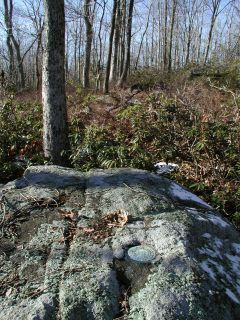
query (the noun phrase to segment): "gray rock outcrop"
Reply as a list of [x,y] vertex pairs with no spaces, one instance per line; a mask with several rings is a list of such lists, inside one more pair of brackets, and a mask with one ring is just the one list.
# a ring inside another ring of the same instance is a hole
[[54,166],[38,166],[27,169],[23,177],[0,188],[0,233],[0,319],[7,320],[48,319],[75,320],[109,320],[116,319],[149,320],[179,320],[183,319],[206,320],[235,320],[240,318],[240,237],[233,225],[202,200],[174,182],[146,171],[131,169],[97,170],[83,173],[70,169]]

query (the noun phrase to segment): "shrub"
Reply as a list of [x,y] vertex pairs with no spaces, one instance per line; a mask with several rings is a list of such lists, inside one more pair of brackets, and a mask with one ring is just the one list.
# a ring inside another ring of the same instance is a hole
[[[178,96],[174,98],[162,92],[153,92],[148,94],[144,101],[133,104],[118,113],[116,121],[108,126],[92,124],[79,131],[76,125],[71,128],[75,135],[73,144],[72,164],[82,170],[87,170],[94,167],[106,168],[117,167],[134,167],[153,170],[153,164],[161,160],[175,162],[180,166],[179,172],[172,174],[173,178],[189,188],[224,213],[230,215],[240,212],[240,201],[238,187],[240,168],[240,147],[239,143],[240,129],[239,123],[234,120],[234,111],[231,107],[226,105],[227,110],[222,106],[214,116],[205,113],[205,109],[200,109],[198,105],[194,106],[191,93],[188,97]],[[206,90],[204,85],[201,90]]]
[[[187,187],[225,214],[231,217],[234,223],[240,228],[240,191],[239,187],[240,167],[240,132],[238,100],[239,92],[235,89],[209,85],[207,81],[199,79],[192,81],[187,78],[187,73],[184,71],[170,76],[174,78],[165,90],[154,89],[140,94],[135,101],[131,100],[122,105],[119,112],[110,114],[105,109],[104,120],[96,113],[95,119],[92,110],[92,105],[96,105],[101,99],[79,89],[79,93],[75,93],[69,98],[70,136],[72,151],[70,158],[73,166],[84,171],[94,168],[131,167],[152,170],[155,163],[161,161],[178,163],[180,171],[172,173],[171,177]],[[0,111],[0,178],[2,182],[13,179],[22,172],[23,168],[15,166],[16,160],[24,160],[24,164],[36,163],[41,165],[45,161],[42,154],[41,137],[42,117],[40,105],[15,103],[10,98]],[[90,112],[85,112],[85,108],[79,108],[76,96],[80,99],[80,106],[90,106]],[[151,71],[146,77],[150,78]],[[144,78],[143,72],[140,79]]]
[[1,106],[0,113],[0,125],[1,129],[0,134],[0,181],[3,182],[8,181],[17,177],[21,174],[24,168],[30,161],[39,163],[42,158],[41,149],[42,151],[41,130],[42,125],[41,120],[41,105],[21,104],[15,104],[12,100],[8,100],[5,104]]

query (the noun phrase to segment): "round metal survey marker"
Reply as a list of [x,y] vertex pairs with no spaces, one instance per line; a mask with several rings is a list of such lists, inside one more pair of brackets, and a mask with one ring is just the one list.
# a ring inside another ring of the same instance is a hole
[[156,255],[155,251],[151,247],[143,245],[140,245],[129,248],[127,253],[129,258],[134,261],[140,263],[146,263],[150,262],[154,259]]

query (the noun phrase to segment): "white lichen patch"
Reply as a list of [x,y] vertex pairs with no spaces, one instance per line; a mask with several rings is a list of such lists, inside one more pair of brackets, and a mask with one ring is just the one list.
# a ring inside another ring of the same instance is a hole
[[211,234],[207,233],[205,233],[201,236],[208,239],[212,238],[211,237]]
[[231,264],[231,267],[234,272],[239,273],[240,273],[240,258],[239,256],[235,256],[227,254],[225,256],[228,258]]
[[235,284],[232,278],[225,270],[222,264],[220,264],[217,262],[209,258],[210,259],[204,260],[204,261],[200,263],[200,266],[204,272],[205,272],[215,281],[222,282],[224,285],[227,284],[232,286],[235,287]]
[[217,270],[220,275],[219,281],[220,280],[225,283],[227,282],[228,283],[234,284],[234,282],[231,277],[225,270],[222,264],[220,264],[217,262],[209,258],[208,260],[209,264],[210,264],[214,265],[216,270]]
[[216,237],[214,239],[214,243],[216,247],[221,248],[223,245],[223,241],[220,239]]
[[[219,249],[223,246],[223,241],[220,239],[216,237],[213,238],[215,239],[210,240],[210,241],[208,244],[201,248],[198,248],[198,252],[201,254],[209,255],[211,257],[217,257],[221,259],[222,259],[222,256]],[[211,237],[211,235],[209,234],[203,234],[204,238],[210,239]]]
[[240,244],[238,243],[232,243],[232,246],[236,253],[236,254],[240,254]]
[[213,224],[220,226],[223,228],[230,227],[230,224],[223,220],[222,218],[212,214],[208,214],[207,217]]
[[192,209],[187,209],[188,212],[191,213],[196,220],[208,222],[208,220],[202,216],[198,210],[191,208]]
[[188,209],[187,211],[192,214],[195,219],[200,221],[211,222],[215,225],[222,227],[222,228],[231,227],[231,224],[225,221],[220,217],[214,214],[208,213],[203,215],[203,214],[196,210],[194,210],[191,208],[192,209]]
[[[240,257],[237,255],[232,255],[228,253],[223,252],[223,247],[224,241],[216,237],[209,237],[209,233],[203,235],[205,239],[210,239],[207,245],[202,248],[198,248],[198,252],[208,257],[203,260],[200,264],[201,269],[212,279],[217,282],[222,283],[225,287],[229,287],[226,289],[226,293],[229,298],[236,303],[240,304],[240,301],[238,295],[240,296],[240,281],[236,281],[236,279],[239,279],[240,271]],[[238,244],[234,245],[232,244],[233,248],[238,248]],[[232,287],[232,291],[228,289]]]
[[204,207],[212,209],[212,207],[210,206],[204,201],[195,195],[190,192],[179,185],[175,183],[172,183],[170,187],[170,191],[174,197],[175,197],[180,200],[187,201],[195,202],[195,203],[203,205]]
[[185,238],[185,230],[182,224],[178,223],[170,223],[165,221],[165,223],[159,225],[159,226],[151,228],[146,231],[146,238],[149,244],[151,244],[162,257],[170,256],[174,254],[185,255],[186,253],[186,245],[185,241],[179,238]]
[[236,289],[239,295],[240,295],[240,282],[238,282],[236,286]]
[[200,254],[204,254],[214,258],[218,257],[222,258],[219,251],[218,250],[216,251],[213,250],[205,247],[203,248],[198,248],[198,250]]
[[206,272],[215,282],[216,280],[216,275],[215,273],[209,265],[209,260],[204,260],[206,261],[202,261],[200,264],[200,266],[204,272]]
[[230,299],[236,303],[240,304],[240,301],[232,291],[228,288],[226,289],[226,293]]

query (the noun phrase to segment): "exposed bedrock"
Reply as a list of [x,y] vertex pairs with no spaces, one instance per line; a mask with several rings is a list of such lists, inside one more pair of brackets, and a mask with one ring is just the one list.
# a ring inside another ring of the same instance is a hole
[[108,320],[117,319],[150,320],[178,320],[184,319],[205,320],[233,320],[240,319],[240,237],[233,225],[202,200],[174,182],[146,171],[134,169],[94,170],[87,173],[82,173],[71,169],[54,166],[38,166],[28,168],[22,178],[0,187],[0,219],[1,223],[0,236],[0,319],[9,320],[45,319],[78,320]]

